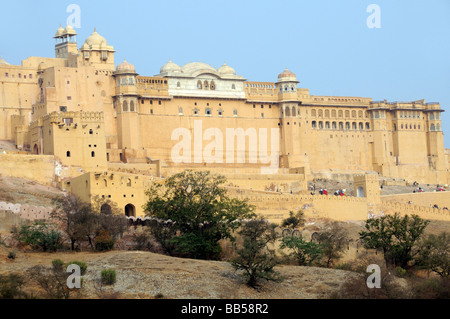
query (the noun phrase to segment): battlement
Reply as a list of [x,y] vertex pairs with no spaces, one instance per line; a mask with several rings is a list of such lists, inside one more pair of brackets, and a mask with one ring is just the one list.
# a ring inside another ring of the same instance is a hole
[[104,122],[104,117],[103,112],[88,112],[80,111],[78,112],[53,112],[42,117],[43,121],[48,121],[51,123],[63,123],[69,125],[73,123],[81,123],[100,122]]

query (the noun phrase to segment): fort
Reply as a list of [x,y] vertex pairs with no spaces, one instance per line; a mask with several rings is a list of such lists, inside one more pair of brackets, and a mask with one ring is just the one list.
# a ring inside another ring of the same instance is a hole
[[[444,148],[440,103],[421,100],[405,102],[374,101],[369,97],[312,95],[309,89],[301,87],[296,74],[286,69],[279,74],[274,82],[249,81],[225,63],[217,68],[205,63],[193,62],[180,66],[170,60],[153,76],[140,76],[134,66],[125,60],[116,66],[114,58],[115,50],[96,30],[79,47],[75,31],[70,25],[58,29],[55,35],[55,57],[29,57],[19,65],[11,65],[2,58],[0,62],[0,139],[14,144],[15,149],[0,153],[0,173],[5,176],[23,177],[45,184],[56,186],[89,202],[96,196],[114,201],[128,217],[144,217],[145,190],[148,186],[184,169],[207,170],[227,177],[230,194],[238,198],[246,198],[257,207],[257,212],[274,221],[284,219],[290,210],[303,209],[309,217],[343,220],[361,220],[391,212],[416,212],[431,219],[450,220],[446,207],[450,206],[449,194],[417,194],[413,204],[403,201],[402,196],[386,197],[379,194],[382,181],[386,183],[411,182],[446,185],[450,182],[450,152]],[[348,179],[353,185],[354,196],[312,195],[307,182],[324,176]],[[438,196],[441,204],[438,209],[430,207]],[[44,215],[44,209],[35,209]]]

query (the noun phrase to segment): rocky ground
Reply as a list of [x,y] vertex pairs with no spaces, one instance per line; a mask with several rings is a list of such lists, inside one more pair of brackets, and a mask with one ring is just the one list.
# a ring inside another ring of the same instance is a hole
[[21,178],[0,176],[0,201],[2,201],[17,204],[26,204],[45,207],[52,206],[52,199],[56,196],[61,196],[65,193],[54,187],[43,185],[30,180]]
[[[283,266],[276,267],[284,279],[281,283],[263,282],[259,290],[248,287],[242,277],[236,273],[228,262],[185,259],[172,257],[148,252],[136,251],[114,251],[103,253],[80,252],[76,253],[48,253],[18,252],[15,261],[7,258],[8,249],[0,246],[0,274],[18,272],[26,275],[28,270],[35,265],[51,265],[51,260],[60,259],[66,262],[77,260],[86,262],[88,266],[87,271],[83,278],[82,298],[97,298],[111,296],[122,298],[152,298],[156,297],[174,299],[312,299],[328,298],[341,287],[344,282],[358,274],[348,271],[313,267]],[[101,288],[98,282],[101,270],[106,268],[114,268],[117,272],[117,281],[115,285]]]

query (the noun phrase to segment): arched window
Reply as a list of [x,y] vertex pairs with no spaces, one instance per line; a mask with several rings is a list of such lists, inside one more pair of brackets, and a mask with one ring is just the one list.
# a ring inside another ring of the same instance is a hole
[[434,120],[434,113],[430,113],[429,118],[430,120]]
[[323,110],[319,109],[318,112],[318,117],[323,117]]
[[317,126],[317,125],[316,121],[312,121],[312,128],[316,128]]
[[316,117],[316,110],[314,109],[311,110],[311,115],[312,117]]
[[356,112],[354,109],[352,112],[352,118],[356,118]]
[[91,153],[91,157],[95,157],[95,152],[93,150]]
[[358,117],[361,118],[363,117],[363,113],[360,109],[360,111],[358,111]]
[[359,130],[363,130],[364,128],[364,126],[362,122],[359,122]]
[[233,111],[233,116],[236,117],[238,116],[238,111],[239,110],[235,109]]
[[128,111],[128,102],[125,100],[123,103],[123,110],[124,112]]
[[211,113],[211,108],[206,108],[205,111],[205,115],[209,115],[210,117]]
[[345,110],[345,118],[349,118],[350,116],[350,114],[349,110]]
[[338,117],[341,118],[343,117],[343,112],[344,111],[340,110],[338,112]]
[[346,130],[350,130],[350,123],[348,122],[345,123],[345,128]]
[[394,131],[397,131],[397,126],[398,125],[394,124]]
[[374,118],[376,119],[380,118],[380,116],[379,111],[375,111],[374,114]]
[[330,129],[330,122],[326,121],[328,122],[325,122],[325,127],[326,129]]
[[236,88],[235,84],[232,84],[232,88],[233,90],[236,89]]
[[207,90],[209,86],[208,83],[208,82],[206,79],[203,84],[204,85],[204,89],[206,89]]
[[335,130],[337,129],[337,123],[336,122],[332,122],[332,129]]
[[329,110],[325,110],[325,117],[328,118],[330,117],[330,113]]
[[404,127],[403,123],[402,125],[401,123],[401,129],[405,128]]
[[319,121],[319,129],[323,129],[323,122],[321,121]]
[[183,108],[181,107],[178,108],[179,115],[183,115]]
[[344,130],[344,126],[343,122],[339,122],[339,130]]
[[135,108],[134,103],[134,101],[130,101],[130,111],[133,112],[134,112]]
[[197,83],[197,88],[200,89],[202,89],[202,83],[199,79]]
[[370,123],[366,122],[365,127],[366,125],[366,130],[370,130]]
[[196,107],[194,110],[194,115],[198,115],[198,110]]
[[127,180],[127,187],[131,187],[132,183],[131,185],[131,180],[129,177]]
[[331,116],[335,118],[336,116],[336,110],[332,110],[331,115]]
[[364,197],[364,188],[360,186],[360,187],[357,188],[357,197]]
[[290,108],[288,107],[286,107],[285,112],[285,116],[290,116]]
[[214,81],[211,81],[210,88],[211,90],[215,90],[215,85]]
[[221,109],[218,110],[218,115],[221,116],[223,115],[223,110]]
[[[66,152],[66,157],[71,157],[71,152],[69,151]],[[37,154],[37,153],[36,152],[36,154]]]
[[180,88],[181,86],[181,84],[178,80],[177,84],[177,88]]
[[435,131],[435,124],[431,124],[430,129],[430,131]]
[[357,130],[357,123],[356,122],[352,122],[352,128],[353,130]]
[[292,107],[292,116],[296,116],[296,108],[294,107]]

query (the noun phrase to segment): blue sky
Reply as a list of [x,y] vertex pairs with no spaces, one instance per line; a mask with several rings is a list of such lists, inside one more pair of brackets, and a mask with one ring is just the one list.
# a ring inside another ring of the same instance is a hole
[[[194,61],[205,62],[219,68],[224,61],[249,81],[275,81],[278,74],[287,67],[296,74],[301,86],[309,89],[312,95],[336,95],[370,97],[375,100],[408,101],[423,99],[429,102],[440,102],[445,112],[442,117],[446,148],[450,148],[450,0],[419,1],[349,0],[344,1],[318,0],[313,1],[287,0],[270,1],[264,0],[227,0],[117,1],[113,0],[69,1],[16,1],[2,1],[0,16],[0,56],[10,63],[17,64],[29,56],[54,56],[54,42],[52,38],[61,23],[64,27],[71,12],[66,11],[69,4],[77,4],[81,10],[80,18],[81,28],[77,28],[79,47],[95,28],[116,50],[116,65],[125,59],[135,65],[140,75],[155,75],[168,59],[180,65]],[[376,4],[380,7],[381,28],[368,29],[366,21],[371,14],[365,11],[370,4]]]

